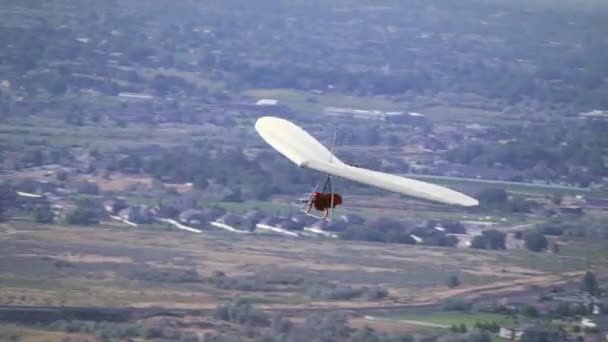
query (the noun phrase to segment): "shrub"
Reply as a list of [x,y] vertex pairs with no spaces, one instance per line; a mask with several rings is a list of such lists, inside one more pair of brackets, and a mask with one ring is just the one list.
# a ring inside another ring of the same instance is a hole
[[472,302],[463,298],[459,298],[455,297],[457,298],[450,298],[445,300],[442,305],[442,309],[448,311],[470,311],[472,307]]

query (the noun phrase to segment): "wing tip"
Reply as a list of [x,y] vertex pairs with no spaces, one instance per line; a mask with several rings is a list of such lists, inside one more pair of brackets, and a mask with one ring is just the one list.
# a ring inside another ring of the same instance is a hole
[[477,199],[464,195],[464,197],[462,199],[458,201],[457,205],[463,206],[466,207],[474,207],[479,205],[479,201]]

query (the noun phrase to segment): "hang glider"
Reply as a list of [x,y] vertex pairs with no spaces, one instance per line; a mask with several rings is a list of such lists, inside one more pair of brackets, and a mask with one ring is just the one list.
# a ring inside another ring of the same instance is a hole
[[[479,205],[478,200],[445,187],[421,181],[381,172],[353,166],[343,162],[317,140],[300,127],[285,119],[269,116],[258,118],[254,127],[263,139],[276,150],[298,166],[326,173],[328,177],[335,176],[390,191],[413,197],[451,205],[455,205],[468,207]],[[330,193],[328,200],[333,200],[334,196]],[[327,206],[333,209],[335,203],[331,203]]]

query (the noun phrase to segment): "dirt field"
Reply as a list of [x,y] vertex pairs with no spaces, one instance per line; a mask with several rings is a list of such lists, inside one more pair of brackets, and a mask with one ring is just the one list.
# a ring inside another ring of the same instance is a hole
[[[0,305],[59,305],[156,306],[202,308],[212,308],[223,300],[237,296],[250,298],[264,307],[355,307],[360,306],[429,303],[453,296],[472,296],[523,289],[531,285],[550,285],[572,276],[580,276],[579,263],[564,269],[564,275],[544,271],[541,262],[523,266],[521,260],[509,252],[485,252],[462,249],[308,239],[294,239],[274,236],[254,235],[243,236],[220,232],[197,234],[106,226],[86,227],[40,226],[24,221],[0,225]],[[358,299],[346,301],[331,301],[312,298],[305,290],[312,286],[328,286],[332,284],[350,285],[355,288],[379,286],[389,290],[388,298],[377,301]],[[210,280],[218,270],[235,281],[249,282],[242,288],[219,288]],[[458,289],[448,289],[445,284],[449,274],[459,274],[462,284]],[[287,285],[273,285],[263,289],[255,289],[261,283],[268,284],[283,283]],[[541,257],[568,260],[567,256],[546,255]],[[190,279],[191,273],[198,274],[198,278]]]
[[[95,341],[94,337],[90,335],[80,334],[72,334],[57,332],[35,330],[33,329],[23,329],[25,328],[9,325],[0,325],[0,341],[16,341],[39,342],[63,342],[67,340],[68,337],[70,341],[78,342],[76,341]],[[15,339],[17,335],[19,339]]]

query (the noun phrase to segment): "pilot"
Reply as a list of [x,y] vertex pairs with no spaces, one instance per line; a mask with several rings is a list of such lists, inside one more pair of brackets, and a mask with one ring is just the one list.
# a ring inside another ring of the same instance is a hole
[[324,213],[323,219],[327,219],[329,212],[329,207],[334,208],[342,203],[342,197],[338,194],[314,192],[311,197],[307,211],[308,214],[314,204],[315,209],[319,211],[323,211]]

